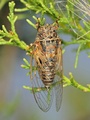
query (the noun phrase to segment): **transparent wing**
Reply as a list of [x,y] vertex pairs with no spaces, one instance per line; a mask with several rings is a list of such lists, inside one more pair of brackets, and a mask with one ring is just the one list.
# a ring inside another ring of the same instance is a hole
[[32,85],[32,91],[36,102],[39,107],[42,111],[47,112],[50,108],[52,103],[53,97],[53,90],[51,89],[52,90],[47,90],[44,85],[42,81],[39,76],[37,69],[36,71],[32,72],[32,78],[34,79],[31,80],[32,82],[31,81]]
[[57,57],[58,59],[56,68],[57,70],[56,69],[57,73],[55,76],[54,82],[55,84],[54,90],[55,89],[56,103],[56,111],[60,111],[59,110],[61,106],[62,99],[63,87],[63,82],[62,75],[63,77],[62,71],[63,73],[62,67],[63,69],[62,64],[62,54],[61,45],[58,49]]
[[61,106],[62,98],[63,88],[63,84],[62,79],[58,76],[56,74],[55,80],[56,84],[54,88],[55,89],[56,103],[56,111],[60,111],[59,110]]

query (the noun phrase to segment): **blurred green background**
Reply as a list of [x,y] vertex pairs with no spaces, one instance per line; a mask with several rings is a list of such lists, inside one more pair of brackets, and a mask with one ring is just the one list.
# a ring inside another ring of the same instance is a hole
[[[64,88],[63,93],[63,99],[61,108],[59,112],[57,113],[55,109],[55,101],[53,101],[53,104],[49,112],[45,113],[40,110],[35,102],[35,101],[32,94],[28,91],[22,88],[23,85],[30,85],[30,77],[25,75],[27,74],[25,73],[29,72],[21,68],[20,65],[23,64],[23,58],[30,60],[29,56],[26,56],[26,52],[16,47],[8,46],[0,46],[0,120],[51,120],[90,120],[90,93],[85,93],[71,86]],[[88,58],[85,52],[81,52],[80,56],[79,57],[79,61],[77,69],[74,69],[75,58],[76,54],[71,50],[77,46],[75,45],[69,45],[71,46],[66,47],[66,51],[64,55],[63,56],[63,65],[64,73],[67,77],[70,71],[71,72],[72,72],[76,80],[83,85],[89,84],[90,82],[90,58]],[[35,40],[36,32],[36,30],[31,26],[27,23],[25,19],[21,19],[23,20],[18,20],[16,23],[16,30],[18,34],[20,39],[24,40],[27,44],[29,44]],[[7,16],[9,11],[8,8],[8,1],[5,5],[1,5],[4,6],[0,8],[0,30],[3,23],[9,31],[10,25],[8,21],[6,16]],[[59,34],[60,38],[68,40],[71,39],[69,35],[62,33],[64,34]],[[20,0],[16,0],[16,7],[20,7],[23,5],[18,1]],[[30,13],[29,19],[33,22],[34,22],[31,16],[35,14],[31,12]],[[51,19],[46,16],[47,23],[51,23]],[[2,1],[3,0],[0,0],[0,5]]]

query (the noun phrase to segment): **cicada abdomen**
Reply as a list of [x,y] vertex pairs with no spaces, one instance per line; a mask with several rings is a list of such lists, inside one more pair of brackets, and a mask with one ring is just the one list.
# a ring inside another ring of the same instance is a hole
[[[35,42],[33,44],[34,47],[33,52],[33,57],[36,63],[37,70],[36,77],[36,83],[35,80],[35,76],[34,78],[33,82],[34,80],[33,91],[35,99],[39,107],[44,111],[48,111],[51,105],[51,102],[53,98],[52,95],[53,94],[52,89],[55,88],[56,100],[56,110],[58,111],[60,109],[62,94],[62,56],[61,45],[61,41],[59,37],[57,35],[56,30],[58,27],[56,23],[56,25],[52,24],[45,24],[47,25],[39,26],[38,24],[37,30],[38,30]],[[39,84],[39,80],[40,81],[42,85]],[[34,90],[34,89],[38,89],[36,90]]]

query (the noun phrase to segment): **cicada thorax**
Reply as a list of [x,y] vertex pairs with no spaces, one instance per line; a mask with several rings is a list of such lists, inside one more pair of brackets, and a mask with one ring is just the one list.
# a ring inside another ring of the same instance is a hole
[[53,83],[55,75],[57,70],[58,62],[59,61],[58,58],[58,50],[60,46],[61,42],[60,38],[58,37],[56,32],[57,26],[47,24],[38,28],[38,31],[35,43],[33,44],[35,45],[34,56],[37,66],[38,71],[40,78],[47,89],[48,88],[49,88],[52,83]]

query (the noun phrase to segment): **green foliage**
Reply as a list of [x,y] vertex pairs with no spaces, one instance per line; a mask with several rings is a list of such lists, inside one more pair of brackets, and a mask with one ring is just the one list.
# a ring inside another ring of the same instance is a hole
[[64,87],[71,85],[85,92],[90,92],[90,85],[89,84],[85,87],[77,82],[76,81],[73,76],[72,73],[69,73],[70,78],[68,78],[65,76],[63,77],[65,85],[64,83]]
[[9,3],[9,10],[10,12],[8,16],[7,17],[11,25],[11,30],[9,31],[8,32],[6,28],[3,24],[2,26],[2,30],[0,30],[0,45],[8,45],[17,46],[24,50],[26,50],[27,46],[26,43],[20,40],[15,30],[15,23],[17,19],[17,16],[14,15],[14,8],[15,4],[13,1]]
[[55,4],[53,0],[21,0],[21,1],[24,5],[25,7],[21,9],[15,9],[15,11],[20,12],[27,11],[28,10],[32,10],[36,12],[36,14],[40,13],[44,14],[48,14],[49,15],[55,19],[58,18],[59,14],[56,10],[55,8]]
[[[78,0],[77,0],[73,2],[73,0],[67,0],[67,4],[64,6],[65,10],[65,11],[60,7],[59,3],[62,4],[58,1],[60,0],[25,0],[20,0],[21,2],[25,6],[22,8],[13,8],[15,7],[15,3],[12,1],[13,2],[9,2],[9,14],[7,17],[9,21],[11,26],[11,30],[9,32],[3,24],[2,26],[2,30],[0,30],[0,45],[9,45],[16,46],[24,50],[29,53],[33,50],[24,42],[25,41],[20,40],[17,33],[16,32],[15,27],[15,23],[17,20],[17,16],[15,16],[14,11],[17,12],[19,12],[23,14],[24,11],[29,11],[31,10],[35,12],[35,14],[40,14],[41,16],[40,21],[42,25],[45,21],[44,15],[46,14],[47,15],[55,21],[57,20],[60,25],[59,32],[62,33],[66,33],[72,36],[72,39],[69,41],[62,40],[63,45],[63,49],[67,46],[74,44],[78,44],[79,45],[76,51],[76,57],[75,68],[76,68],[78,63],[78,59],[79,55],[82,50],[86,51],[90,49],[90,21],[84,19],[83,17],[87,15],[84,12],[82,16],[78,15],[81,13],[75,12],[76,3],[78,3]],[[79,84],[75,81],[73,76],[71,72],[70,74],[70,78],[68,78],[65,76],[63,76],[64,82],[64,86],[72,85],[73,86],[85,92],[90,92],[90,85],[89,85],[86,87],[83,86]],[[24,59],[25,65],[22,65],[22,68],[26,69],[30,69],[31,66],[26,59]],[[36,29],[36,26],[31,21],[27,19],[27,22],[31,25]],[[34,15],[33,17],[37,23],[37,19]],[[23,86],[25,87],[24,88],[32,90],[31,89],[31,88]],[[34,70],[35,70],[34,66],[33,69]],[[55,8],[59,7],[58,8],[58,9]],[[82,25],[81,23],[82,20]],[[56,1],[56,3],[54,2]],[[59,6],[56,6],[57,5]]]

